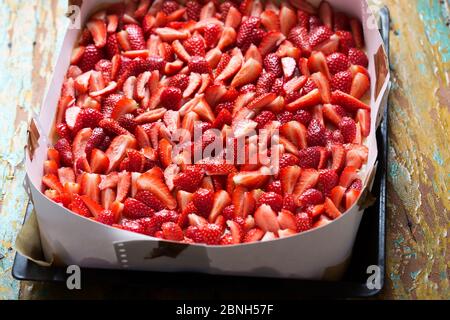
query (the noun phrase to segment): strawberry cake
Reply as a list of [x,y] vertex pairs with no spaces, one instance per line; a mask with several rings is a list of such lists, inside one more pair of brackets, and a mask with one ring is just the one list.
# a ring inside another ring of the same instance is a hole
[[[83,28],[72,54],[57,107],[52,145],[49,149],[42,180],[46,196],[76,214],[113,227],[171,241],[212,245],[229,245],[271,240],[292,236],[327,224],[340,217],[355,204],[363,188],[364,169],[368,159],[368,150],[365,141],[371,130],[368,58],[364,50],[364,38],[360,21],[334,9],[324,0],[316,7],[303,0],[279,1],[246,0],[242,1],[161,1],[141,0],[113,4],[93,14]],[[265,150],[271,161],[262,161],[260,151],[250,154],[263,141],[267,144]],[[226,145],[220,152],[210,147],[218,143]]]

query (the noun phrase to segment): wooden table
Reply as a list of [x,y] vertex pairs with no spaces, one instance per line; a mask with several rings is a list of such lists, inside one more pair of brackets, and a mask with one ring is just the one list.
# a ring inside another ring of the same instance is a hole
[[[450,267],[450,244],[448,236],[450,224],[450,85],[450,53],[449,0],[372,0],[373,6],[389,5],[393,21],[391,36],[391,56],[393,75],[393,87],[389,109],[390,132],[387,243],[387,283],[382,297],[401,299],[427,298],[450,299],[449,281]],[[0,77],[0,129],[0,299],[63,297],[73,297],[73,293],[58,285],[25,282],[21,283],[12,279],[10,272],[14,256],[14,240],[21,224],[28,199],[22,185],[24,174],[23,161],[27,124],[34,113],[38,114],[42,97],[51,75],[67,21],[65,17],[66,1],[49,0],[21,1],[5,0],[0,7]],[[111,288],[93,287],[77,293],[77,297],[94,298],[108,297]],[[189,297],[190,293],[181,291],[176,294],[162,290],[155,293],[141,293],[146,297]],[[120,288],[121,296],[126,296],[135,290],[129,288]],[[207,294],[200,293],[195,296],[206,298]]]

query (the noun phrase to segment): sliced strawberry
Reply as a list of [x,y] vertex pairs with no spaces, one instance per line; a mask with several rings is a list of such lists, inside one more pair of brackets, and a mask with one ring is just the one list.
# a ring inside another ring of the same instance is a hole
[[136,139],[127,134],[125,135],[120,135],[114,138],[106,152],[106,155],[109,159],[109,166],[107,172],[108,173],[116,169],[125,156],[125,153],[128,148],[136,148],[137,144]]
[[279,15],[279,19],[280,23],[281,31],[285,36],[288,36],[292,28],[296,25],[297,21],[297,15],[294,9],[289,6],[285,4],[284,3],[281,7]]
[[319,173],[317,170],[313,169],[303,169],[296,185],[293,193],[295,197],[297,197],[303,194],[307,189],[314,188],[316,185],[318,181],[319,177]]
[[57,175],[58,173],[58,165],[56,161],[52,160],[46,160],[44,163],[44,173],[46,174],[50,174]]
[[161,38],[162,41],[168,42],[172,42],[176,40],[184,40],[188,38],[189,36],[189,32],[187,31],[181,31],[166,27],[162,27],[164,28],[157,28],[153,31]]
[[325,103],[330,103],[331,99],[331,93],[329,81],[327,77],[322,72],[318,72],[311,75],[311,78],[315,83],[321,94],[322,102]]
[[306,109],[306,108],[314,106],[321,103],[322,101],[322,97],[321,93],[318,89],[314,89],[309,93],[298,99],[286,105],[286,110],[292,112],[296,111],[300,109]]
[[253,188],[251,189],[262,187],[268,180],[270,176],[270,171],[267,167],[263,167],[258,170],[259,171],[241,172],[237,174],[233,177],[234,184],[242,186],[249,188]]
[[297,225],[296,218],[292,212],[283,209],[279,212],[278,217],[277,219],[281,229],[284,229],[297,230]]
[[101,174],[106,172],[109,166],[109,160],[107,156],[106,156],[104,152],[98,149],[93,149],[91,154],[90,161],[90,167],[92,172]]
[[100,202],[100,191],[99,187],[101,180],[101,179],[100,175],[93,173],[83,173],[81,179],[81,194],[89,196],[91,199],[98,203]]
[[310,72],[319,72],[323,73],[329,80],[331,77],[330,71],[329,69],[325,55],[322,52],[316,51],[311,54],[311,55],[308,60],[308,67]]
[[246,84],[250,83],[254,81],[258,78],[262,71],[262,67],[260,63],[254,59],[248,59],[242,66],[238,73],[236,74],[231,83],[231,86],[236,87],[242,86]]
[[342,214],[339,210],[334,204],[332,200],[330,198],[326,198],[325,201],[324,208],[325,206],[325,211],[328,216],[329,217],[334,220],[335,219],[342,215]]
[[42,180],[44,185],[45,185],[49,188],[55,190],[59,193],[64,193],[64,188],[59,179],[55,174],[47,174],[43,176]]
[[320,4],[319,9],[319,16],[322,21],[324,24],[326,26],[331,29],[332,29],[334,25],[333,22],[333,10],[330,4],[326,1],[322,1]]
[[256,242],[262,239],[265,233],[264,231],[259,228],[253,228],[248,231],[247,232],[244,237],[243,242],[246,243]]
[[345,193],[345,209],[348,210],[355,204],[361,192],[355,189],[351,189]]
[[115,120],[119,119],[122,115],[129,113],[133,113],[138,107],[138,105],[136,101],[132,99],[126,97],[122,97],[119,101],[118,100],[114,107],[111,114],[111,118],[115,119]]
[[217,47],[218,48],[222,51],[224,51],[224,49],[235,43],[237,35],[235,29],[231,27],[225,27],[223,30],[222,34],[218,42]]
[[238,55],[234,55],[230,60],[226,66],[222,71],[216,78],[216,81],[224,81],[229,79],[233,77],[241,68],[243,62],[241,57]]
[[101,191],[101,206],[107,210],[111,208],[112,204],[115,200],[116,196],[114,189],[108,188],[106,189]]
[[364,38],[363,29],[361,23],[358,19],[351,19],[350,22],[350,26],[353,37],[358,48],[363,48],[365,43]]
[[104,210],[100,204],[88,196],[87,195],[83,195],[80,197],[85,206],[88,208],[92,215],[96,218],[100,217]]
[[80,158],[86,158],[85,148],[89,139],[92,134],[92,129],[88,128],[83,128],[85,129],[80,130],[75,137],[72,144],[73,145],[72,149],[74,160],[76,160]]
[[147,190],[151,192],[162,202],[170,209],[176,208],[177,204],[176,199],[173,197],[164,181],[163,173],[160,168],[154,167],[142,175],[138,178],[137,183],[138,190]]
[[279,17],[274,11],[266,9],[260,16],[261,20],[261,24],[265,27],[267,31],[280,31],[281,29],[280,21]]
[[214,193],[213,201],[213,205],[209,216],[209,222],[214,221],[231,202],[231,199],[227,192],[223,190],[221,190]]
[[307,131],[306,127],[302,124],[296,121],[290,121],[280,127],[280,133],[284,136],[298,148],[303,149],[307,147]]
[[189,77],[189,83],[187,87],[183,93],[183,98],[187,98],[189,97],[198,89],[201,84],[201,75],[197,73],[192,72]]
[[341,174],[339,182],[339,185],[344,187],[347,188],[349,187],[354,180],[358,178],[358,169],[357,169],[354,167],[346,167]]
[[371,127],[371,117],[370,112],[369,110],[359,109],[356,114],[356,118],[361,127],[361,133],[364,137],[368,137],[370,133]]
[[370,106],[364,103],[350,95],[338,90],[338,91],[333,91],[331,101],[333,104],[337,104],[342,106],[348,110],[351,111],[358,111],[359,109],[363,109],[370,110]]
[[276,213],[272,210],[270,206],[263,204],[256,210],[254,216],[256,225],[264,231],[267,232],[267,231],[276,233],[280,228]]
[[331,191],[330,198],[333,202],[336,207],[339,208],[346,191],[346,188],[341,186],[335,186]]
[[362,73],[357,73],[353,79],[352,85],[351,86],[350,95],[358,99],[359,99],[364,96],[366,92],[370,89],[370,81],[369,77]]
[[102,48],[106,45],[107,31],[105,22],[101,20],[92,20],[87,23],[87,27],[88,29],[91,33],[96,47],[98,48]]
[[260,52],[263,57],[267,54],[271,52],[285,40],[287,38],[281,32],[277,31],[269,31],[263,38],[258,48]]
[[342,170],[343,167],[345,163],[346,152],[343,146],[339,144],[334,144],[331,146],[332,160],[331,169],[338,171]]

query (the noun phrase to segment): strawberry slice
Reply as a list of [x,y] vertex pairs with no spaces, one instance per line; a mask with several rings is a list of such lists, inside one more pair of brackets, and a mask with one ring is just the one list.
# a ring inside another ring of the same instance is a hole
[[82,195],[86,195],[99,204],[100,200],[100,191],[99,186],[101,182],[101,178],[100,175],[93,173],[83,173],[81,177],[81,184],[80,182],[81,189],[81,193]]
[[47,174],[43,176],[42,180],[45,186],[46,186],[51,189],[56,190],[59,194],[64,193],[64,188],[59,179],[55,174]]
[[267,232],[267,231],[276,233],[280,228],[276,213],[275,213],[269,205],[263,204],[255,211],[254,217],[256,225],[260,228],[265,232]]
[[351,86],[350,95],[356,98],[357,99],[359,99],[364,96],[366,92],[370,89],[370,80],[368,76],[362,73],[357,73],[353,79],[353,81]]
[[220,102],[222,98],[227,92],[227,88],[225,85],[221,84],[213,84],[206,89],[205,94],[205,98],[207,102],[210,106],[215,106]]
[[355,189],[351,189],[345,193],[345,209],[348,210],[355,204],[358,198],[361,193],[361,191]]
[[336,209],[336,207],[331,199],[327,197],[325,200],[324,207],[325,207],[325,211],[328,216],[329,217],[334,220],[335,219],[342,215],[342,214],[337,207]]
[[356,114],[356,118],[361,127],[361,133],[364,137],[368,137],[370,133],[371,127],[371,117],[370,112],[369,110],[359,109]]
[[105,154],[104,152],[98,149],[93,149],[91,153],[90,162],[90,167],[92,172],[94,173],[98,173],[100,174],[105,173],[109,166],[109,159]]
[[162,108],[157,108],[159,109],[155,109],[142,113],[134,119],[137,123],[142,124],[154,122],[162,118],[167,110],[168,109]]
[[196,112],[202,120],[210,123],[214,122],[215,118],[215,116],[209,105],[204,98],[201,98],[195,106],[193,107],[192,111]]
[[58,173],[58,164],[53,160],[46,160],[44,163],[44,173],[47,174],[52,174],[57,175]]
[[247,106],[248,109],[258,111],[271,103],[277,96],[275,93],[267,93],[261,95],[249,103]]
[[92,134],[92,129],[90,128],[86,128],[79,130],[73,141],[72,146],[72,152],[75,160],[79,159],[80,158],[86,158],[86,154],[85,151],[86,145],[89,139]]
[[311,75],[311,78],[314,82],[319,90],[321,94],[322,102],[325,103],[330,103],[331,99],[331,95],[330,84],[328,78],[322,72],[318,72]]
[[286,36],[282,33],[278,31],[269,31],[263,38],[258,48],[260,52],[263,57],[267,54],[271,52],[283,42],[286,38]]
[[115,105],[113,111],[112,109],[111,118],[117,120],[123,115],[129,113],[133,113],[138,107],[138,105],[136,101],[132,99],[128,98],[124,96],[124,97],[119,100]]
[[346,191],[346,188],[341,186],[335,186],[331,191],[330,198],[333,202],[336,207],[339,208]]
[[233,30],[238,28],[241,22],[242,16],[238,9],[233,6],[231,6],[226,17],[225,22],[225,27],[227,27],[233,29]]
[[293,193],[295,188],[296,188],[297,182],[302,172],[301,168],[297,166],[290,166],[280,169],[279,175],[283,194],[291,194]]
[[341,174],[339,181],[339,185],[344,187],[347,188],[350,186],[355,179],[359,178],[358,173],[358,169],[354,167],[346,167]]
[[196,92],[196,90],[200,87],[202,80],[201,75],[198,73],[191,73],[189,77],[189,82],[188,86],[183,93],[183,98],[187,98],[189,97]]
[[358,19],[351,19],[350,22],[350,26],[353,37],[358,48],[363,48],[365,44],[363,30],[361,23]]
[[131,173],[123,171],[124,172],[122,172],[118,174],[117,195],[115,200],[121,202],[123,202],[126,198],[129,192],[131,185],[132,181],[131,180]]
[[282,33],[287,37],[292,28],[297,25],[297,15],[295,11],[289,6],[285,4],[282,4],[279,15],[280,27]]
[[108,188],[106,189],[101,191],[101,204],[103,208],[107,209],[107,210],[111,208],[112,204],[115,200],[116,196],[114,189]]
[[238,173],[233,177],[233,181],[236,185],[241,186],[252,189],[259,188],[266,184],[270,176],[271,172],[269,168],[265,167],[261,167],[260,169],[256,171],[242,172]]
[[317,170],[313,169],[303,169],[296,185],[293,193],[295,197],[297,197],[303,194],[307,189],[314,188],[316,185],[318,181],[319,177],[319,173]]
[[326,119],[330,121],[336,126],[338,126],[341,121],[343,116],[342,111],[343,111],[341,107],[336,105],[328,104],[324,104],[322,109],[323,115]]
[[293,76],[296,68],[296,61],[291,57],[283,57],[281,60],[284,76],[289,79],[290,78]]
[[280,19],[278,15],[273,10],[269,10],[267,9],[263,12],[262,12],[260,17],[261,19],[261,24],[265,27],[267,31],[281,31]]
[[231,199],[229,195],[226,191],[222,190],[220,190],[214,193],[213,204],[211,211],[209,215],[209,221],[211,222],[215,221],[217,217],[221,214],[225,207],[226,207],[231,204]]
[[159,142],[159,146],[158,151],[161,163],[163,167],[164,168],[168,167],[172,162],[172,146],[170,142],[166,139],[161,139]]
[[132,149],[137,147],[137,143],[136,139],[129,135],[120,135],[115,137],[108,148],[105,154],[109,159],[109,165],[107,173],[111,172],[117,168],[122,160],[124,159],[127,148],[132,148]]
[[182,44],[179,40],[174,40],[176,41],[172,42],[172,48],[178,58],[185,62],[189,62],[189,61],[191,58],[191,56],[186,50]]
[[80,61],[84,54],[86,48],[83,46],[79,46],[74,49],[73,50],[71,56],[70,62],[72,65],[76,65]]
[[92,20],[87,23],[87,27],[88,29],[91,33],[96,47],[99,48],[103,48],[106,44],[107,34],[107,30],[105,22],[103,20],[99,20],[95,19],[97,20]]
[[311,55],[308,60],[308,67],[311,73],[312,72],[319,72],[323,73],[328,79],[332,78],[328,67],[327,60],[323,52],[318,51],[314,51]]
[[96,218],[100,216],[104,210],[100,204],[99,203],[88,196],[87,195],[83,195],[80,197],[85,206],[88,208],[92,215]]
[[280,228],[283,229],[297,230],[297,226],[296,219],[293,213],[287,210],[283,209],[278,213],[278,217],[277,218]]
[[244,236],[244,231],[240,225],[235,221],[230,220],[226,222],[226,224],[230,230],[231,238],[231,244],[240,244]]
[[284,136],[298,148],[303,149],[307,147],[307,131],[306,127],[302,124],[296,121],[290,121],[280,127],[280,134]]
[[330,4],[326,1],[322,1],[320,4],[319,9],[319,17],[321,21],[322,21],[324,25],[331,29],[333,29],[334,26],[333,21],[333,10]]
[[166,27],[162,27],[164,28],[156,28],[154,31],[160,38],[162,41],[167,42],[172,42],[176,40],[184,40],[188,38],[190,34],[187,30],[183,30],[181,31],[174,29]]
[[233,77],[241,68],[243,62],[241,57],[238,55],[234,55],[229,62],[220,74],[216,77],[216,81],[224,81],[229,79]]
[[343,146],[339,144],[334,144],[331,146],[332,160],[331,169],[334,170],[338,171],[342,170],[343,167],[345,163],[346,152]]
[[265,234],[265,232],[259,228],[251,228],[245,235],[243,241],[243,243],[248,243],[260,241],[264,236]]
[[341,91],[337,90],[332,93],[331,101],[333,104],[337,104],[340,105],[350,111],[359,111],[357,110],[362,109],[371,110],[370,106],[364,103],[352,96]]
[[232,87],[237,87],[245,85],[254,81],[259,77],[262,71],[262,67],[260,63],[254,59],[251,58],[244,63],[239,71],[235,76],[232,81],[231,84]]
[[155,167],[140,176],[137,181],[137,186],[138,190],[147,190],[151,192],[162,202],[170,209],[175,209],[177,205],[177,201],[172,195],[166,184],[164,182],[164,178],[163,173],[160,168]]
[[286,106],[286,110],[292,112],[294,112],[300,109],[306,109],[306,108],[314,106],[321,103],[322,101],[322,97],[321,93],[319,89],[315,89],[310,92],[302,97],[287,105]]

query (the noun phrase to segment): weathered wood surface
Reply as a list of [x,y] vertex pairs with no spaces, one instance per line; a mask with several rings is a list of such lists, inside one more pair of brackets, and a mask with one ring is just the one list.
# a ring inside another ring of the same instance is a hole
[[[450,264],[450,242],[448,236],[450,224],[450,150],[448,146],[450,141],[450,41],[448,0],[372,0],[375,6],[388,5],[392,13],[391,56],[394,83],[389,110],[390,133],[387,244],[387,282],[382,298],[410,299],[415,298],[450,298],[449,282]],[[10,272],[14,256],[14,240],[21,223],[28,198],[22,187],[24,175],[23,161],[27,122],[34,112],[38,114],[41,100],[50,77],[67,20],[64,16],[67,1],[49,0],[23,1],[4,0],[0,5],[0,28],[3,32],[0,38],[0,125],[1,129],[0,142],[0,299],[73,297],[73,292],[68,291],[62,286],[28,282],[20,283],[12,279]],[[136,295],[136,288],[122,288],[115,290],[93,286],[76,294],[77,297],[96,298],[108,297],[110,292],[132,293]],[[142,292],[142,297],[189,297],[190,291],[169,292],[165,290],[151,293]],[[206,292],[195,295],[206,298],[210,295]]]

